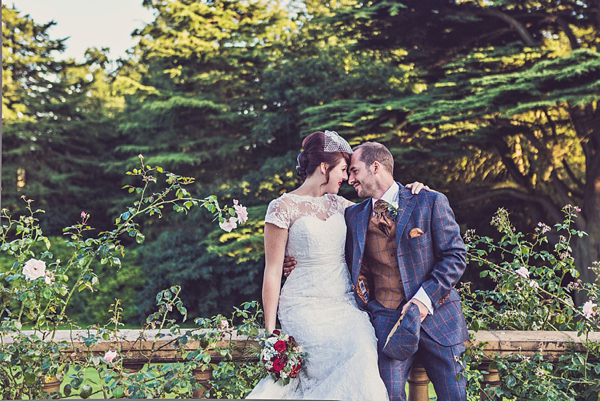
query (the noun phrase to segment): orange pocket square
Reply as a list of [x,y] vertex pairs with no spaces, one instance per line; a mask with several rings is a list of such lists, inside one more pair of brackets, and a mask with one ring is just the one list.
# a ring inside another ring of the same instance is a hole
[[410,230],[409,235],[410,238],[415,238],[420,236],[425,233],[424,232],[424,231],[419,228],[414,228]]

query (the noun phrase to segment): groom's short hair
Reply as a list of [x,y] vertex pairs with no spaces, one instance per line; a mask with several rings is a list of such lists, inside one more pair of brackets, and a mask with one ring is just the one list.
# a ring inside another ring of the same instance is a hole
[[392,155],[388,148],[383,145],[379,143],[373,142],[365,142],[353,148],[353,151],[361,150],[359,160],[365,163],[366,167],[370,167],[375,161],[379,162],[382,166],[392,174],[393,174],[394,164],[394,160]]

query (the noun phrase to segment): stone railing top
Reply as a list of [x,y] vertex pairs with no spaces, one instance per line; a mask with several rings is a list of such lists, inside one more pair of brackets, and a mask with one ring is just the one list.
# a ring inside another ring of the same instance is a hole
[[[184,328],[180,328],[180,335],[173,335],[167,330],[149,329],[145,330],[137,329],[126,329],[118,330],[116,334],[112,334],[108,340],[99,339],[99,342],[114,342],[116,336],[120,341],[131,342],[138,340],[143,332],[143,338],[150,341],[160,334],[160,340],[164,341],[168,341],[173,339],[188,332],[195,334],[203,332],[213,332],[216,330]],[[98,330],[57,330],[55,335],[53,341],[58,342],[63,341],[72,342],[81,342],[83,339],[92,335],[97,336]],[[236,341],[242,341],[248,338],[238,334],[236,330],[221,331],[229,339]],[[28,336],[35,334],[41,338],[45,337],[48,341],[51,337],[51,333],[46,333],[38,331],[28,330],[23,330],[22,333]],[[4,343],[12,342],[11,336],[4,336]]]
[[583,336],[578,336],[576,331],[505,331],[497,330],[495,331],[480,331],[476,332],[470,331],[475,337],[475,343],[484,343],[484,352],[503,355],[520,354],[530,356],[537,353],[545,355],[549,360],[553,360],[563,353],[574,351],[582,351],[585,349],[584,345],[586,341],[600,343],[600,332],[594,332],[589,335],[587,339]]
[[[138,363],[147,360],[151,356],[152,361],[175,361],[180,359],[179,352],[172,342],[177,336],[171,334],[167,331],[149,330],[126,329],[118,331],[115,339],[114,335],[107,340],[97,339],[97,344],[90,347],[85,346],[84,338],[99,335],[93,330],[60,330],[55,333],[54,341],[66,341],[70,344],[65,351],[72,354],[74,358],[84,357],[87,353],[101,354],[111,349],[119,349],[127,359]],[[490,356],[495,354],[506,356],[517,354],[529,356],[537,353],[542,354],[549,360],[556,360],[559,356],[568,352],[584,350],[584,342],[589,341],[600,343],[600,332],[591,333],[587,339],[571,331],[498,331],[486,331],[470,332],[475,337],[468,345],[483,344],[483,351]],[[231,341],[237,345],[234,354],[239,357],[246,355],[246,348],[255,349],[257,345],[254,340],[249,339],[233,330],[219,332],[223,334],[215,346],[222,348],[228,347]],[[188,351],[200,348],[199,341],[188,341],[184,347]],[[188,332],[199,334],[203,332],[211,332],[215,330],[181,329],[181,334]],[[2,339],[4,344],[11,343],[12,339],[5,335]],[[31,335],[34,331],[23,331],[24,334]],[[38,332],[38,337],[43,336]]]

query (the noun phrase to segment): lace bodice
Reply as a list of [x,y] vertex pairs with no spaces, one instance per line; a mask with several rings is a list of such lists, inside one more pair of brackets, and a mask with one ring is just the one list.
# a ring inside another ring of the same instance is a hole
[[307,216],[315,217],[321,220],[326,220],[333,215],[338,213],[343,215],[345,208],[353,203],[340,196],[331,194],[326,194],[320,197],[305,196],[287,193],[280,197],[271,201],[268,207],[265,219],[265,223],[271,223],[281,228],[289,229],[299,218]]

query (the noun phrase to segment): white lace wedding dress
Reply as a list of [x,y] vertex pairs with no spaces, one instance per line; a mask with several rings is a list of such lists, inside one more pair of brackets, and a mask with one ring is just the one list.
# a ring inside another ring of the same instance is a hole
[[298,264],[286,280],[280,293],[278,316],[283,330],[286,334],[293,335],[301,347],[308,355],[300,374],[285,387],[269,377],[263,379],[247,398],[262,399],[306,399],[356,401],[388,401],[387,391],[378,371],[376,341],[374,330],[366,313],[357,308],[351,288],[351,282],[344,254],[346,234],[344,211],[349,201],[336,195],[326,195],[322,197],[299,196],[292,194],[285,194],[270,203],[264,221],[289,230],[286,255],[293,256]]

